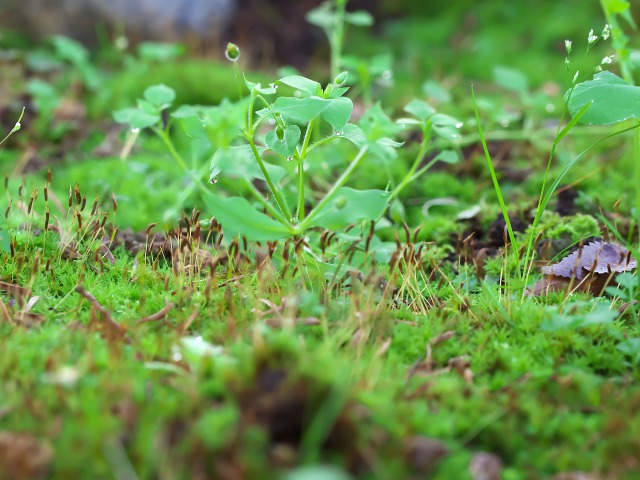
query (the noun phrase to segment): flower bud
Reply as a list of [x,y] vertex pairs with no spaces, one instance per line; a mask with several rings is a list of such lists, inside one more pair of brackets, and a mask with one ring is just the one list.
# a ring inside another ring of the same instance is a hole
[[345,83],[347,79],[348,73],[347,71],[344,71],[338,75],[335,79],[333,83],[336,85],[341,85]]
[[230,42],[229,42],[226,47],[225,54],[226,58],[231,61],[236,62],[240,55],[240,50],[238,46]]
[[276,129],[276,135],[279,140],[283,140],[284,136],[284,129],[280,126],[279,125]]

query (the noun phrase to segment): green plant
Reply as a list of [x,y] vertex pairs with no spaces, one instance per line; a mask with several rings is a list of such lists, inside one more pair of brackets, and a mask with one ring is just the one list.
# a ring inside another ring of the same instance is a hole
[[[6,226],[6,214],[0,221],[0,242],[0,250],[7,252],[11,252],[11,236]],[[13,128],[9,131],[5,137],[0,140],[0,147],[15,133],[21,129],[21,122],[25,112],[25,108],[23,107],[19,117]]]

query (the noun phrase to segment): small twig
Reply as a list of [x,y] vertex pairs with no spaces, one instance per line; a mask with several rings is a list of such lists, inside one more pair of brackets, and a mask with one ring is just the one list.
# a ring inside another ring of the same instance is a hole
[[184,334],[185,332],[197,317],[199,312],[199,308],[195,308],[194,310],[186,320],[179,325],[178,324],[177,330],[180,335]]
[[170,311],[175,307],[175,304],[167,302],[166,303],[165,307],[155,313],[140,319],[135,323],[139,324],[156,321],[162,319]]
[[99,311],[102,315],[104,320],[108,326],[113,328],[120,333],[124,333],[124,328],[113,319],[109,311],[104,308],[91,293],[86,290],[82,285],[78,285],[75,287],[75,291],[89,301],[94,308]]
[[241,275],[235,276],[218,284],[217,287],[220,288],[224,287],[230,284],[235,282],[235,281],[243,279],[246,276],[243,274]]

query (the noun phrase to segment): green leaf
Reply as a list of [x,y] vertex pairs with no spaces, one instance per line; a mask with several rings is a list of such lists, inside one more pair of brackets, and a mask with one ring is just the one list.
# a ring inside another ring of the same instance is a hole
[[356,26],[370,26],[374,24],[374,20],[372,15],[366,11],[354,11],[356,12],[346,13],[345,18],[346,22]]
[[284,131],[283,138],[279,139],[275,130],[269,131],[265,137],[265,144],[272,150],[277,153],[286,157],[290,157],[294,154],[301,136],[301,129],[296,125],[288,125]]
[[260,83],[255,83],[248,81],[245,76],[245,83],[250,92],[253,94],[271,95],[276,93],[276,89],[272,84],[268,87],[262,87]]
[[82,44],[68,37],[59,35],[56,35],[50,38],[58,56],[62,59],[67,61],[76,66],[88,63],[89,57],[89,52]]
[[146,100],[151,103],[162,109],[169,107],[175,99],[176,97],[175,91],[171,88],[163,84],[153,86],[149,87],[145,90],[143,95]]
[[307,123],[321,113],[328,105],[330,101],[314,96],[305,98],[280,97],[275,101],[271,111],[274,113],[279,113],[286,119],[295,123]]
[[609,71],[604,71],[596,74],[592,80],[578,84],[565,94],[565,101],[569,100],[567,106],[572,116],[578,113],[586,104],[591,103],[587,111],[583,114],[578,123],[590,125],[607,125],[620,122],[632,118],[640,118],[640,87],[630,85],[622,79]]
[[197,115],[193,115],[179,119],[181,126],[185,133],[190,137],[197,138],[201,138],[206,137],[205,127],[201,118]]
[[184,54],[186,48],[182,45],[172,43],[150,42],[143,42],[138,45],[138,54],[142,60],[149,61],[149,62],[154,61],[159,62],[173,60]]
[[439,161],[444,163],[453,164],[458,163],[459,157],[457,152],[453,150],[443,150],[432,160],[435,161]]
[[335,134],[350,141],[358,148],[363,147],[367,143],[367,139],[365,134],[363,130],[358,126],[354,124],[347,124],[342,130],[342,131]]
[[433,129],[436,134],[443,138],[450,140],[460,140],[461,136],[458,130],[460,122],[455,118],[445,114],[438,113],[432,116]]
[[498,65],[493,68],[493,77],[496,83],[506,89],[523,94],[529,90],[529,86],[527,77],[522,72],[518,70]]
[[353,108],[353,104],[350,98],[344,97],[341,97],[329,100],[329,102],[325,110],[322,112],[321,117],[337,131],[342,131],[348,122],[350,118]]
[[114,119],[117,123],[128,124],[133,129],[143,129],[156,124],[160,121],[160,116],[157,114],[149,114],[141,110],[134,108],[127,108],[113,112]]
[[317,95],[321,92],[321,85],[317,82],[302,76],[296,75],[289,75],[291,76],[286,76],[277,81],[276,83],[281,83],[289,86],[304,93],[306,97]]
[[329,96],[330,99],[334,99],[340,97],[346,93],[349,89],[351,87],[337,87],[332,90]]
[[[209,181],[212,182],[216,180],[218,175],[222,174],[229,177],[238,177],[248,179],[254,179],[265,180],[262,172],[256,160],[250,145],[242,145],[223,148],[221,148],[216,151],[211,160],[210,177]],[[267,171],[273,182],[276,183],[283,178],[286,172],[282,167],[263,162]],[[262,156],[266,149],[263,147],[257,147],[258,153]]]
[[431,117],[436,111],[432,106],[425,102],[417,99],[412,99],[404,108],[405,111],[413,115],[420,120],[424,121]]
[[212,194],[202,196],[209,213],[222,225],[226,238],[233,238],[240,234],[250,241],[273,241],[289,236],[290,232],[286,226],[258,211],[246,199],[239,197],[231,197],[225,198]]
[[308,12],[305,18],[306,18],[307,22],[320,27],[326,30],[330,30],[333,26],[335,15],[331,8],[331,4],[328,2],[323,2],[320,6]]
[[191,105],[182,105],[171,113],[171,117],[179,119],[188,117],[200,114],[201,108]]
[[390,193],[380,190],[367,190],[361,191],[352,189],[348,187],[342,187],[336,193],[334,197],[318,215],[313,222],[313,225],[335,230],[339,229],[351,224],[358,223],[365,220],[375,220],[380,216],[387,206],[387,199]]

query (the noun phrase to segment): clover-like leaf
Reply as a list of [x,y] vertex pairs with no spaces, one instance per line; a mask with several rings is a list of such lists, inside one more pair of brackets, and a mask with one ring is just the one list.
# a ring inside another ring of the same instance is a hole
[[432,106],[425,102],[417,99],[412,99],[404,108],[405,111],[413,115],[420,120],[424,122],[429,118],[437,112]]
[[608,71],[604,71],[596,74],[593,79],[579,84],[565,94],[565,101],[567,101],[567,107],[572,116],[577,114],[587,104],[591,104],[586,111],[580,118],[577,123],[591,125],[607,125],[620,122],[630,118],[640,118],[640,87],[631,85],[616,75]]
[[151,103],[159,108],[163,109],[168,107],[172,104],[176,97],[175,91],[171,88],[163,84],[153,86],[149,87],[145,90],[143,95],[144,99]]
[[160,121],[160,115],[147,113],[137,108],[127,108],[113,112],[114,119],[117,123],[128,124],[133,129],[143,129],[156,124]]
[[294,154],[301,136],[301,129],[296,125],[288,125],[283,132],[282,139],[278,138],[276,130],[269,131],[265,137],[265,144],[272,150],[277,153],[286,157],[290,157]]
[[304,97],[316,96],[320,94],[322,90],[321,85],[315,81],[299,75],[290,75],[282,78],[275,83],[282,83],[302,92]]
[[[229,177],[239,177],[249,179],[257,179],[264,180],[264,176],[256,160],[250,145],[242,145],[223,148],[219,148],[215,153],[211,161],[210,176],[209,182],[213,182],[217,180],[218,175],[222,174]],[[272,180],[276,183],[283,178],[286,172],[282,167],[263,162],[268,173]],[[257,147],[258,153],[262,156],[266,149],[263,147]]]
[[290,122],[299,123],[307,123],[321,113],[328,105],[330,101],[314,96],[304,98],[280,97],[275,101],[271,111],[273,113],[278,113]]
[[250,241],[276,241],[291,234],[287,226],[258,211],[245,199],[241,197],[223,197],[213,194],[203,196],[204,202],[208,208],[208,213],[214,217],[222,226],[226,238],[233,238],[240,234]]
[[348,122],[350,118],[353,108],[353,102],[348,97],[340,97],[327,101],[329,102],[325,110],[321,113],[321,117],[334,128],[338,132],[342,131]]
[[432,116],[433,130],[441,137],[450,140],[460,140],[461,136],[458,130],[461,125],[461,122],[455,118],[445,114],[437,113]]
[[390,193],[380,190],[366,190],[362,191],[353,189],[348,187],[343,187],[338,190],[333,198],[319,214],[313,222],[314,226],[318,226],[334,230],[366,220],[375,220],[381,215],[387,205],[387,199]]

